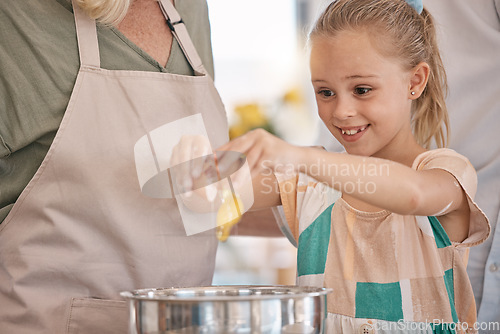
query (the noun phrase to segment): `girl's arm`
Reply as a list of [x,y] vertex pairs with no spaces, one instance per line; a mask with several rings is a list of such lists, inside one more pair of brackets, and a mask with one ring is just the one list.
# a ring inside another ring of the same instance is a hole
[[[437,169],[418,171],[399,163],[383,159],[320,151],[313,151],[306,149],[300,155],[303,162],[299,164],[298,171],[307,174],[321,182],[327,183],[332,187],[342,192],[369,204],[403,215],[420,215],[424,216],[441,215],[451,212],[461,207],[467,201],[464,192],[454,177],[446,171]],[[315,164],[325,169],[325,173],[316,172]]]
[[[444,170],[436,169],[421,171],[416,171],[402,164],[383,159],[328,152],[314,148],[293,146],[263,130],[255,130],[222,146],[220,150],[238,151],[246,154],[253,176],[270,175],[269,171],[280,172],[292,171],[305,173],[319,181],[323,182],[340,191],[366,203],[403,215],[443,215],[459,209],[463,209],[467,202],[464,192],[454,177]],[[254,179],[254,184],[256,203],[259,207],[276,204],[276,195],[260,197],[263,183],[259,179]]]

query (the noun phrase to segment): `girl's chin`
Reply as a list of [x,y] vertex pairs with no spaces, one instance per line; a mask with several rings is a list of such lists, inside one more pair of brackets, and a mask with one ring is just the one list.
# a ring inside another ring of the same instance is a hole
[[345,150],[348,154],[362,156],[367,156],[365,157],[371,156],[375,153],[371,151],[366,149],[365,147],[356,148],[352,147],[349,146],[351,145],[346,145],[344,146],[343,146]]

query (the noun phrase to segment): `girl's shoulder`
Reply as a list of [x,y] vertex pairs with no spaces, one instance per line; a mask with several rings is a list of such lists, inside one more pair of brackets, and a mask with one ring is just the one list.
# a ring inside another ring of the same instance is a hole
[[430,167],[436,165],[436,164],[451,165],[460,161],[464,163],[470,168],[474,169],[474,168],[467,158],[459,153],[452,149],[446,148],[439,148],[426,151],[422,153],[416,157],[413,163],[412,168],[416,170],[430,169]]
[[467,246],[473,246],[482,243],[487,238],[490,233],[490,225],[487,217],[475,202],[474,199],[477,189],[477,175],[474,167],[466,157],[451,149],[445,148],[440,148],[427,151],[419,155],[414,161],[413,168],[418,171],[433,169],[441,169],[446,171],[453,175],[456,180],[465,193],[470,208],[469,237],[461,244]]
[[465,156],[449,148],[440,148],[426,151],[416,157],[413,163],[412,168],[418,171],[434,169],[441,169],[445,170],[454,176],[459,182],[467,193],[474,197],[477,189],[477,176],[475,168]]
[[417,156],[413,163],[412,168],[419,171],[434,169],[440,169],[445,170],[454,176],[466,192],[466,193],[472,197],[476,194],[477,186],[477,175],[475,169],[468,159],[464,156],[451,149],[445,148],[438,148],[440,149],[435,149],[424,152]]

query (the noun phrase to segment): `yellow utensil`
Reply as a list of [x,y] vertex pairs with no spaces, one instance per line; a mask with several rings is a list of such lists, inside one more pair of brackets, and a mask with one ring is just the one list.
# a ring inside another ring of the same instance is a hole
[[235,194],[228,190],[225,190],[223,193],[222,203],[217,213],[216,221],[217,225],[216,230],[216,235],[219,241],[223,242],[226,241],[230,234],[232,227],[237,224],[240,220],[242,216],[243,208],[243,204],[241,199],[239,195]]

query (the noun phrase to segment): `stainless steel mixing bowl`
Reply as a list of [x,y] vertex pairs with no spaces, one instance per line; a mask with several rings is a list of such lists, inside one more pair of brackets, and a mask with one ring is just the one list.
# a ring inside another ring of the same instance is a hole
[[128,299],[130,315],[130,334],[201,333],[323,333],[326,314],[326,295],[332,290],[323,288],[288,286],[238,286],[217,286],[186,288],[169,288],[145,289],[128,292],[122,292],[121,296]]

